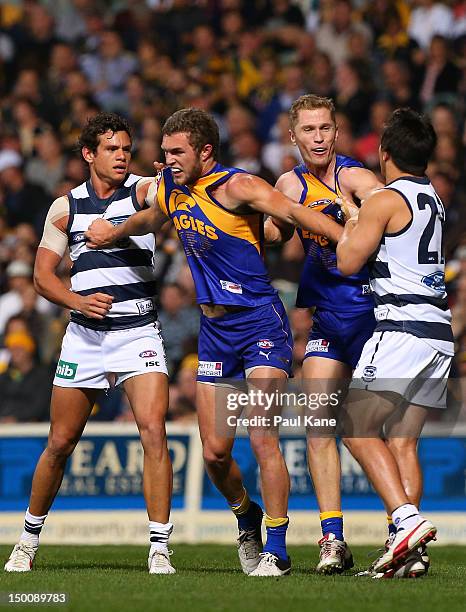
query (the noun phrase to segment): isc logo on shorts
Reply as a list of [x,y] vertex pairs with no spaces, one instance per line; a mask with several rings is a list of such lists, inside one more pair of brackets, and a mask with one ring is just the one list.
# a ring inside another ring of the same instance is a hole
[[308,342],[306,346],[305,353],[316,352],[328,352],[330,344],[328,340],[322,339],[315,339]]
[[78,364],[59,360],[56,371],[56,377],[64,379],[72,380],[75,378],[78,366]]
[[210,376],[221,377],[223,369],[223,362],[199,361],[198,368],[198,376]]

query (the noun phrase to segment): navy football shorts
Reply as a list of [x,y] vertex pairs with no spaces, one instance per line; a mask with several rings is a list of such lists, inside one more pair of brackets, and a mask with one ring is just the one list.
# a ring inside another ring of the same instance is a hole
[[313,316],[313,326],[310,332],[304,358],[313,357],[324,357],[342,362],[354,369],[359,360],[363,348],[365,344],[373,334],[376,324],[373,309],[355,313],[341,313],[328,310],[316,309]]
[[197,381],[212,383],[220,382],[219,378],[243,379],[256,367],[271,367],[280,369],[291,375],[293,340],[286,312],[280,300],[257,307],[245,309],[238,312],[228,313],[221,317],[209,318],[201,314],[198,355],[199,363]]

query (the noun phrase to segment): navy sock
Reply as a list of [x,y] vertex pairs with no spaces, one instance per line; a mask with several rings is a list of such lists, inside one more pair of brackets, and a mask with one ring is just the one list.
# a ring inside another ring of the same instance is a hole
[[251,500],[248,510],[243,514],[237,515],[238,524],[239,530],[249,530],[254,529],[260,527],[261,522],[263,514],[262,510],[258,504]]

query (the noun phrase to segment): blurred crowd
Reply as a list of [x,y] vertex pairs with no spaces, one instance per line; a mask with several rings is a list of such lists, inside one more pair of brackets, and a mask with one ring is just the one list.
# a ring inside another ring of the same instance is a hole
[[[296,148],[290,145],[287,112],[294,98],[310,92],[334,98],[337,108],[338,152],[358,159],[377,172],[379,138],[385,119],[394,108],[407,105],[431,115],[439,141],[428,174],[447,209],[445,236],[448,288],[457,347],[454,375],[466,375],[466,1],[417,0],[109,0],[0,0],[0,422],[47,420],[51,382],[68,314],[37,295],[32,282],[34,258],[46,213],[53,200],[87,179],[87,169],[75,147],[78,134],[88,118],[103,109],[126,115],[134,129],[132,172],[152,176],[154,160],[161,160],[160,135],[164,120],[178,108],[192,106],[211,111],[221,128],[221,162],[241,167],[271,182],[300,162]],[[171,373],[170,420],[180,421],[194,419],[197,333],[199,320],[191,277],[174,232],[169,229],[157,238],[156,268],[160,281],[160,316]],[[303,256],[301,245],[294,238],[282,248],[270,250],[268,257],[271,276],[288,307],[295,338],[295,368],[298,375],[311,322],[310,313],[293,307]],[[106,393],[93,410],[93,419],[132,419],[123,394]],[[65,261],[59,271],[67,283],[70,262]]]

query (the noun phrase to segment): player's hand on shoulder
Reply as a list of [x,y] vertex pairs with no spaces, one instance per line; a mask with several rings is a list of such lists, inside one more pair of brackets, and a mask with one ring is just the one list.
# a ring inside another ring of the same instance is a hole
[[104,219],[100,218],[94,220],[85,232],[86,244],[87,248],[96,249],[112,246],[115,240],[115,229],[112,223]]
[[77,309],[80,313],[89,318],[98,319],[103,319],[111,309],[113,300],[113,296],[99,292],[85,296],[79,296],[79,303]]

